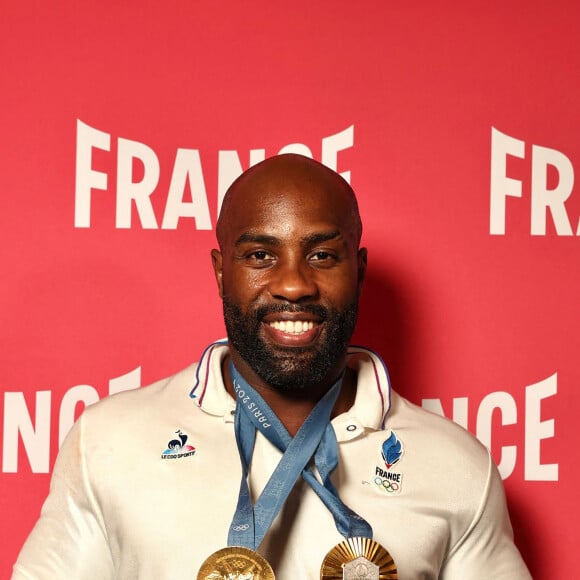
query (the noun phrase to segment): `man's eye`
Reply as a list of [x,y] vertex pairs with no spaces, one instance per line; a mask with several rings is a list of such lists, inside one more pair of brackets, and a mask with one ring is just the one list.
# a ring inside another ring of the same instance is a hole
[[272,257],[267,251],[259,250],[260,251],[255,251],[249,254],[248,254],[247,258],[251,261],[256,262],[262,262],[269,261],[273,258]]
[[337,259],[335,255],[329,252],[325,251],[317,251],[310,255],[309,260],[319,265],[330,265],[334,263]]

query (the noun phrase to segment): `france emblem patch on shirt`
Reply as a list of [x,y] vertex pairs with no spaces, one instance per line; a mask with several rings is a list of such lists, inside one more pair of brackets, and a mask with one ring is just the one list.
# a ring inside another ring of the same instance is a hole
[[399,462],[403,454],[403,445],[397,436],[395,432],[391,430],[389,437],[383,441],[380,449],[380,453],[383,463],[374,466],[374,471],[368,481],[362,483],[369,483],[382,495],[391,496],[395,496],[400,494],[402,490],[403,478],[403,473],[391,468]]

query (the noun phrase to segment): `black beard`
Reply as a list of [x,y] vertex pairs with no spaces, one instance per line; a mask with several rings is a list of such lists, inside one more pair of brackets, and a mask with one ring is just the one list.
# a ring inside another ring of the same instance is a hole
[[[304,390],[311,385],[317,385],[328,379],[330,374],[344,354],[356,326],[358,303],[357,299],[340,311],[318,305],[284,305],[263,306],[244,314],[239,306],[224,298],[223,303],[224,318],[229,341],[249,367],[267,384],[274,389],[287,392]],[[314,314],[325,322],[324,340],[318,347],[289,347],[273,346],[265,343],[260,332],[261,321],[268,314],[282,312],[300,312]]]

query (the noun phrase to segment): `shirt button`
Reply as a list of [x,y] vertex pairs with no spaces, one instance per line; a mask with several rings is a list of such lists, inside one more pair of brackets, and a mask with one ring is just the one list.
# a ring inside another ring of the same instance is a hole
[[356,430],[357,428],[357,426],[353,424],[346,426],[347,431],[351,432]]

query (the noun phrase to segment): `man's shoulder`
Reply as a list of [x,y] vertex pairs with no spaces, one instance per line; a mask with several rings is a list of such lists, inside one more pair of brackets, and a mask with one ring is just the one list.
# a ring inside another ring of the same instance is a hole
[[437,462],[441,465],[451,464],[456,465],[462,462],[467,462],[473,467],[479,466],[482,471],[487,472],[489,468],[490,458],[488,449],[472,434],[460,425],[445,417],[424,409],[393,392],[392,397],[392,407],[387,425],[401,433],[419,450],[423,460]]
[[87,469],[98,479],[100,475],[111,470],[120,473],[124,473],[127,462],[131,462],[134,468],[146,472],[176,438],[176,434],[185,434],[191,441],[195,432],[198,439],[201,433],[210,433],[215,427],[214,418],[201,410],[196,399],[191,397],[190,393],[195,384],[197,364],[193,364],[173,375],[146,386],[112,395],[86,408],[69,433],[59,454],[60,462],[72,466],[79,453],[85,458]]
[[174,374],[154,382],[145,386],[117,393],[106,397],[86,409],[83,415],[90,421],[108,420],[118,415],[124,416],[158,410],[165,407],[179,407],[187,403],[191,403],[190,392],[194,384],[196,371],[198,363],[194,363]]

